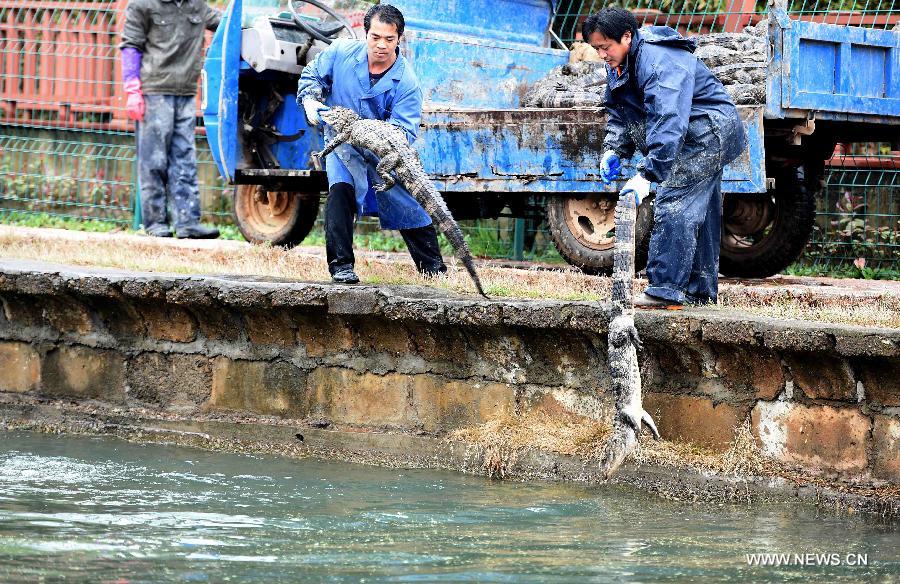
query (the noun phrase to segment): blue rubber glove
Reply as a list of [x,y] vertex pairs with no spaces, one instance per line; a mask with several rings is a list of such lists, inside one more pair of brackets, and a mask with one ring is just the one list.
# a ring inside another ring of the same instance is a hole
[[644,199],[649,195],[650,185],[649,181],[639,174],[636,174],[626,182],[620,193],[620,197],[624,196],[628,193],[632,193],[635,198],[635,205],[639,206]]
[[619,157],[613,150],[609,150],[604,153],[600,163],[600,176],[604,183],[609,184],[618,178],[621,167],[621,162]]

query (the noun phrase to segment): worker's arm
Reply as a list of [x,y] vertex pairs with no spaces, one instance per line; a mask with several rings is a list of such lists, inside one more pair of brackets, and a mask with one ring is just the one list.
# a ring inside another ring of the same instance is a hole
[[122,42],[119,46],[120,49],[131,48],[143,53],[145,48],[148,33],[150,25],[150,16],[143,3],[138,0],[131,0],[126,7],[125,16],[125,20],[122,37]]
[[423,93],[420,87],[416,86],[405,93],[395,98],[391,114],[387,121],[401,128],[405,133],[410,144],[414,142],[417,136],[422,114]]
[[603,145],[603,151],[612,151],[621,158],[629,158],[633,155],[635,148],[633,140],[627,131],[626,126],[622,118],[612,102],[611,88],[607,84],[605,95],[605,102],[607,118],[606,125],[606,132]]
[[211,7],[207,4],[205,4],[204,26],[207,30],[214,31],[217,29],[222,17],[222,13],[218,10]]
[[303,100],[308,98],[319,102],[323,102],[331,90],[333,82],[333,68],[341,45],[340,41],[335,41],[325,50],[317,55],[313,61],[304,67],[298,82],[297,99],[297,104],[303,108]]
[[692,106],[695,80],[694,67],[697,59],[688,54],[683,55],[675,54],[664,62],[658,61],[643,69],[638,81],[644,92],[644,104],[646,112],[646,141],[648,153],[643,162],[642,176],[653,182],[662,183],[667,179],[685,140]]
[[148,13],[140,2],[133,0],[126,6],[126,15],[123,33],[123,40],[120,45],[122,70],[123,86],[126,96],[126,113],[128,118],[137,121],[142,121],[145,113],[145,105],[142,90],[140,74],[144,47],[146,43],[150,22]]

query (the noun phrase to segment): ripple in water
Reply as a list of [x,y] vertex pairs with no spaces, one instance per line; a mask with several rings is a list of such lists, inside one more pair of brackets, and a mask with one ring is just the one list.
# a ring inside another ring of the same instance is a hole
[[[691,579],[777,581],[808,578],[847,581],[893,578],[900,572],[896,526],[821,514],[806,506],[762,506],[714,505],[665,501],[636,491],[606,486],[498,482],[441,471],[395,470],[338,463],[221,454],[168,446],[136,445],[112,439],[6,433],[0,452],[0,582],[55,580],[142,582],[297,581],[356,582],[365,578],[404,582],[433,581],[535,582],[573,580],[605,582]],[[745,553],[858,552],[868,554],[869,566],[750,568]]]

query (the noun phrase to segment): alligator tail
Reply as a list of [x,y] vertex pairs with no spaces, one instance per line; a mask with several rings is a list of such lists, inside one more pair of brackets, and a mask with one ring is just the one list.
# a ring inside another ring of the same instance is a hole
[[399,169],[398,173],[412,195],[432,218],[438,230],[445,235],[453,248],[456,255],[469,274],[479,294],[484,298],[490,299],[485,293],[474,265],[474,261],[470,250],[458,224],[452,216],[443,199],[424,172],[411,172],[406,169]]
[[611,319],[609,326],[608,360],[611,380],[616,399],[616,414],[612,432],[604,447],[599,466],[600,473],[608,480],[623,463],[626,457],[635,451],[642,425],[646,423],[655,439],[660,436],[653,420],[643,408],[641,381],[637,353],[642,347],[634,322],[633,276],[634,272],[634,229],[636,214],[636,205],[633,195],[620,196],[615,212],[615,227],[616,239],[614,254]]
[[446,207],[442,208],[437,207],[432,215],[439,231],[445,235],[453,248],[456,254],[469,274],[477,290],[481,296],[487,299],[489,298],[483,290],[481,282],[474,265],[474,261],[470,250],[459,226]]

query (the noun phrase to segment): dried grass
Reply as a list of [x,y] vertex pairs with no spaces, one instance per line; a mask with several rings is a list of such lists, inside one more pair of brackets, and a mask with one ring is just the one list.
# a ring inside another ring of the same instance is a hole
[[568,455],[576,455],[591,459],[597,456],[597,448],[603,445],[612,427],[607,423],[572,417],[554,417],[542,411],[534,411],[519,417],[507,412],[479,425],[456,430],[449,435],[450,440],[475,444],[484,450],[483,468],[492,476],[506,477],[522,453],[532,450]]
[[[327,281],[328,277],[323,248],[318,247],[300,247],[289,250],[276,247],[221,241],[202,242],[167,240],[117,233],[98,234],[48,229],[35,229],[0,226],[0,257],[37,260],[84,266],[108,267],[128,270],[185,274],[230,274],[282,278],[298,281]],[[843,285],[814,286],[818,281],[811,279],[794,279],[809,284],[784,286],[775,281],[764,281],[753,284],[723,282],[720,287],[720,302],[707,310],[732,312],[738,310],[759,316],[872,327],[900,328],[900,283],[867,284],[870,288]],[[610,297],[611,279],[604,277],[588,276],[567,268],[556,270],[510,268],[481,263],[479,271],[487,293],[494,298],[542,299],[604,301]],[[365,284],[425,285],[446,290],[451,293],[473,295],[474,290],[467,274],[454,258],[446,258],[451,268],[447,276],[425,279],[415,271],[407,255],[360,251],[356,268]],[[636,278],[634,286],[638,293],[647,283]]]
[[766,455],[759,446],[752,434],[749,418],[734,432],[734,437],[727,450],[719,452],[687,443],[679,443],[662,440],[642,440],[633,458],[638,462],[675,467],[688,467],[714,472],[721,475],[745,478],[753,477],[772,476],[788,470],[777,461]]
[[[751,431],[750,418],[735,430],[734,438],[725,451],[718,452],[688,443],[679,443],[662,440],[655,441],[643,434],[635,454],[626,459],[635,463],[696,471],[721,477],[748,481],[773,478],[783,479],[794,485],[816,486],[834,491],[890,502],[900,499],[900,485],[863,479],[856,481],[814,473],[807,469],[789,465],[767,456],[761,449]],[[578,455],[587,464],[597,464],[611,429],[610,423],[595,421],[573,415],[564,418],[552,417],[543,411],[517,416],[504,414],[482,424],[454,431],[447,437],[448,441],[474,446],[483,455],[482,468],[491,476],[502,478],[513,476],[513,470],[520,457],[527,452],[536,451],[561,455]]]
[[889,287],[890,283],[883,283],[885,288],[873,290],[860,289],[852,291],[838,290],[828,287],[813,289],[809,286],[768,287],[760,286],[755,287],[742,284],[721,285],[719,302],[715,310],[741,310],[760,316],[779,319],[790,319],[887,328],[900,328],[900,292],[894,292],[891,288],[900,291],[900,286]]
[[[540,410],[519,416],[505,413],[482,424],[457,430],[449,435],[447,439],[477,445],[483,452],[483,469],[493,476],[504,477],[509,476],[514,466],[524,452],[535,451],[580,457],[589,463],[597,462],[612,428],[608,422],[591,420],[579,416],[555,417]],[[788,469],[762,452],[752,434],[749,419],[735,431],[734,439],[725,452],[715,452],[709,449],[687,443],[677,443],[664,440],[655,441],[644,436],[637,450],[630,458],[635,462],[654,465],[710,471],[720,475],[747,478],[784,474]]]

